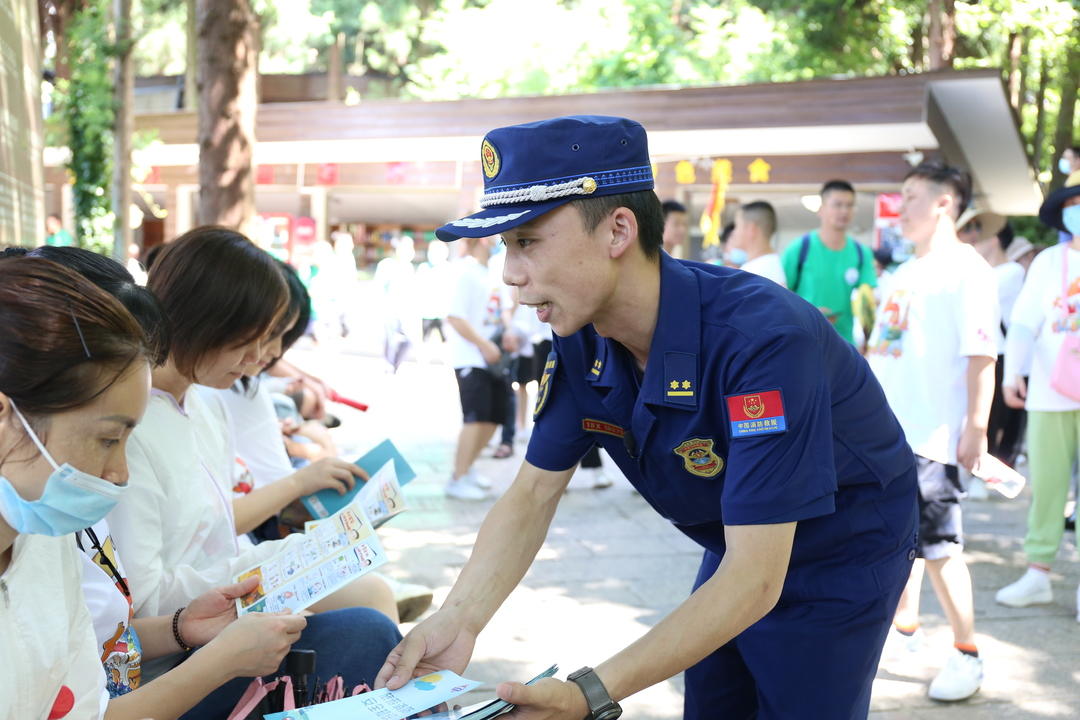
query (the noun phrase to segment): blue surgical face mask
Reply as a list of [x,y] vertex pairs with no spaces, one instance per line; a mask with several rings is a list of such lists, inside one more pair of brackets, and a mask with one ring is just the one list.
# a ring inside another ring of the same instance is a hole
[[726,253],[726,259],[729,264],[736,266],[741,266],[746,263],[748,259],[748,255],[746,251],[740,248],[731,248]]
[[103,479],[80,471],[68,464],[58,465],[17,408],[12,403],[12,408],[35,445],[54,470],[47,480],[44,491],[38,500],[28,501],[22,498],[7,479],[0,475],[0,514],[7,523],[19,533],[60,536],[76,532],[92,526],[106,516],[116,505],[126,487],[116,485]]
[[1063,223],[1068,232],[1075,237],[1080,235],[1080,205],[1073,205],[1062,210],[1062,217]]
[[1058,164],[1058,168],[1062,174],[1069,175],[1071,171],[1071,163],[1063,155],[1059,160]]

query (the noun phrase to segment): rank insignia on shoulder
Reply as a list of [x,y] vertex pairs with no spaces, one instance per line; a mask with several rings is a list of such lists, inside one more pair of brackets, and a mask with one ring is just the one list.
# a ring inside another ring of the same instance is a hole
[[673,453],[682,457],[685,469],[692,474],[702,477],[713,477],[722,471],[724,467],[724,461],[713,450],[714,440],[705,438],[692,438],[685,441],[673,449]]
[[732,438],[781,433],[787,431],[781,392],[777,389],[752,393],[727,396],[726,401],[731,427]]
[[536,402],[534,408],[533,417],[535,421],[541,414],[545,408],[552,388],[553,379],[557,364],[557,352],[551,351],[547,357],[545,364],[543,373],[540,379]]

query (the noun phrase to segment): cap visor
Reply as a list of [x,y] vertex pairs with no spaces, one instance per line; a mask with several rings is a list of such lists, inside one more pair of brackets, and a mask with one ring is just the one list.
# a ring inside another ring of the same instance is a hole
[[469,216],[446,224],[436,229],[435,233],[438,239],[449,242],[462,238],[476,238],[494,236],[522,224],[533,221],[548,212],[576,198],[566,197],[539,203],[531,203],[524,205],[508,205],[491,207]]

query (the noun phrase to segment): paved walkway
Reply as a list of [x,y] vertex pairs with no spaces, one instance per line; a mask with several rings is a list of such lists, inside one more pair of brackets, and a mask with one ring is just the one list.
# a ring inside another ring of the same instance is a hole
[[[564,673],[586,664],[598,663],[642,634],[686,598],[701,551],[658,516],[623,481],[604,491],[570,491],[563,499],[547,541],[528,575],[480,637],[468,676],[485,682],[476,699],[493,696],[493,684],[506,679],[527,679],[557,661]],[[1027,493],[1015,500],[970,501],[967,506],[968,557],[975,583],[978,642],[986,663],[986,676],[982,691],[965,703],[945,706],[926,699],[925,687],[952,644],[947,625],[928,583],[923,592],[924,624],[928,640],[924,667],[883,666],[875,682],[871,716],[872,720],[952,720],[1080,718],[1080,623],[1076,622],[1075,594],[1080,572],[1073,536],[1069,534],[1054,576],[1055,604],[1021,610],[1007,609],[992,602],[995,590],[1016,578],[1023,568],[1021,542]],[[372,405],[365,415],[334,406],[346,423],[336,432],[342,445],[355,453],[389,436],[399,445],[420,475],[406,490],[412,509],[379,531],[393,561],[386,574],[436,588],[436,603],[443,599],[469,553],[480,524],[492,502],[466,503],[444,499],[442,491],[461,418],[453,375],[445,366],[407,362],[396,376],[385,374],[379,361],[361,356],[320,354],[304,357],[302,365],[325,375],[340,390]],[[682,679],[674,678],[626,700],[624,716],[636,720],[674,720],[681,717]],[[481,459],[480,470],[505,488],[523,457],[524,445],[519,443],[513,459]]]

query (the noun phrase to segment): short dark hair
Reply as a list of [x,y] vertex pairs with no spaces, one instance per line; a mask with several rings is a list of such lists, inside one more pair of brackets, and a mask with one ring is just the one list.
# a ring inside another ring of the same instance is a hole
[[766,237],[770,238],[775,234],[777,227],[777,219],[775,210],[771,204],[766,201],[756,201],[740,206],[738,211],[748,220],[758,226],[765,233]]
[[970,174],[960,169],[935,160],[922,163],[910,170],[904,177],[904,181],[913,178],[923,179],[941,186],[948,186],[956,200],[955,219],[968,207],[972,198],[972,182]]
[[722,244],[727,242],[734,231],[735,227],[735,222],[730,222],[724,226],[720,234],[719,240]]
[[669,214],[675,212],[687,214],[687,210],[686,206],[679,202],[674,200],[666,200],[661,204],[664,219],[666,220]]
[[75,247],[57,247],[45,245],[30,251],[27,257],[35,257],[53,261],[75,271],[120,301],[140,325],[147,338],[151,361],[155,366],[163,364],[167,358],[170,344],[169,323],[160,303],[154,294],[144,287],[139,286],[124,266],[109,258],[86,249]]
[[997,235],[997,238],[1002,250],[1006,250],[1015,238],[1015,233],[1010,222],[1006,221],[1005,225],[1002,228]]
[[834,179],[825,183],[822,187],[819,193],[820,197],[824,198],[827,193],[834,191],[840,191],[855,194],[855,189],[851,183],[845,180],[839,179]]
[[591,232],[618,207],[625,207],[633,213],[637,221],[639,234],[639,241],[646,257],[650,259],[658,258],[662,243],[664,224],[664,216],[661,203],[653,190],[644,190],[630,193],[575,199],[570,204],[575,206],[579,212],[586,231]]
[[98,397],[122,377],[133,363],[149,354],[145,337],[137,322],[118,300],[72,270],[49,260],[8,255],[0,259],[0,372],[0,389],[28,417],[49,415],[83,407]]
[[274,258],[238,232],[221,226],[203,226],[191,230],[167,245],[149,271],[148,287],[158,297],[171,324],[170,356],[182,374],[196,381],[195,368],[209,352],[248,343],[265,335],[279,318],[288,301],[288,288]]
[[282,353],[290,348],[304,335],[311,320],[312,306],[310,295],[300,278],[296,270],[288,264],[279,260],[279,265],[287,284],[289,292],[289,300],[285,314],[285,318],[296,317],[291,327],[287,329],[282,337]]

